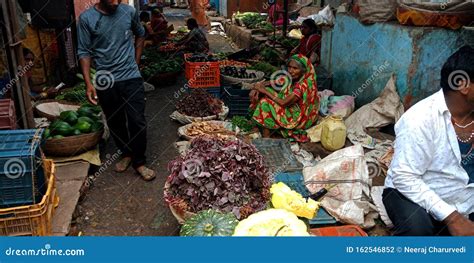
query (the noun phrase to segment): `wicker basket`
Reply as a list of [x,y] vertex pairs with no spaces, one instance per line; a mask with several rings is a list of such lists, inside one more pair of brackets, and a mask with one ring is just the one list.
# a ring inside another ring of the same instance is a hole
[[47,139],[42,148],[46,154],[53,156],[63,157],[74,156],[85,152],[93,148],[99,143],[101,139],[103,134],[103,130],[97,132],[86,134],[82,134],[80,135],[67,137],[59,139]]
[[77,106],[76,111],[80,106],[80,104],[66,101],[62,101],[50,99],[51,100],[44,100],[37,102],[34,106],[35,111],[38,116],[41,117],[47,118],[49,121],[53,121],[59,118],[59,115],[55,115],[41,110],[41,109],[38,108],[39,105],[49,103],[53,103],[55,102],[59,104],[70,106]]
[[225,84],[234,85],[242,83],[253,83],[257,82],[261,80],[265,77],[265,73],[260,71],[251,70],[247,70],[248,73],[254,73],[256,74],[256,78],[246,79],[237,78],[221,74],[222,79]]

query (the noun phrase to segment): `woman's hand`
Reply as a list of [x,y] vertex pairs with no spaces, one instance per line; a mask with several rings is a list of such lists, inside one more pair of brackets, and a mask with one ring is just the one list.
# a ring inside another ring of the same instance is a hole
[[258,82],[254,85],[253,89],[261,93],[265,93],[266,87],[265,88],[266,84],[265,86],[266,83],[263,81],[259,82]]
[[252,104],[257,104],[259,100],[260,94],[257,90],[252,90],[249,95],[250,95],[250,99]]

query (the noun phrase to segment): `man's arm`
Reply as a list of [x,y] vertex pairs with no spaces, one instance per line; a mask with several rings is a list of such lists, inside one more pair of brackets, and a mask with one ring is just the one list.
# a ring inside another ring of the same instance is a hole
[[145,39],[145,30],[141,23],[140,22],[138,11],[135,11],[132,20],[131,28],[135,36],[136,36],[135,41],[135,59],[137,64],[139,65],[140,63],[141,57],[143,50]]
[[86,94],[88,99],[92,104],[97,105],[97,94],[90,77],[90,72],[91,58],[89,57],[85,57],[80,59],[81,70],[84,77],[84,79],[86,86]]
[[141,58],[144,46],[145,38],[143,37],[137,37],[135,41],[135,58],[137,65],[140,65]]
[[91,59],[92,54],[91,53],[92,46],[91,35],[87,24],[85,20],[80,18],[78,28],[78,55],[81,67],[82,72],[86,86],[86,94],[88,99],[91,103],[95,105],[97,104],[96,96],[96,91],[94,87],[90,77]]

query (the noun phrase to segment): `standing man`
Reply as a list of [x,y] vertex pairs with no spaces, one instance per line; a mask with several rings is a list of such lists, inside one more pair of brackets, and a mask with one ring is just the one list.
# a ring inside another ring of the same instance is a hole
[[[132,6],[121,4],[121,0],[99,0],[101,1],[81,14],[78,26],[78,55],[87,89],[88,100],[95,105],[99,102],[107,119],[107,123],[117,146],[122,153],[123,158],[117,163],[115,168],[116,172],[125,172],[131,164],[144,180],[149,181],[155,178],[155,172],[145,166],[146,160],[145,154],[147,141],[146,136],[145,104],[144,83],[138,68],[143,48],[145,31],[140,22],[138,13]],[[93,62],[97,71],[96,78],[93,83],[90,77],[90,69]]]

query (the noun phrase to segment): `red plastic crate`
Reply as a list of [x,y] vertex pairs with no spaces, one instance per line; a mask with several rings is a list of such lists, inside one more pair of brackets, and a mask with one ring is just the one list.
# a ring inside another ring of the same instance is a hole
[[188,62],[187,59],[193,54],[184,54],[185,62],[185,76],[188,81],[188,85],[192,88],[199,88],[220,87],[220,69],[219,62]]
[[0,130],[12,130],[17,128],[16,123],[16,116],[14,104],[12,100],[10,99],[0,99]]
[[316,228],[310,229],[310,233],[315,236],[337,236],[341,237],[344,236],[349,237],[368,236],[367,233],[358,226],[354,225],[346,225],[344,226],[326,227],[320,228]]

